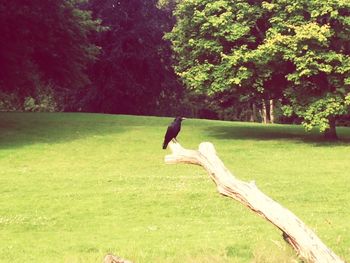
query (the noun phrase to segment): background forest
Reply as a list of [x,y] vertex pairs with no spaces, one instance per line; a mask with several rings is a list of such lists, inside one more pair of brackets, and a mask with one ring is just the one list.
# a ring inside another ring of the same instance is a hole
[[349,119],[350,87],[350,7],[349,1],[312,1],[300,0],[289,3],[281,0],[275,1],[244,0],[234,1],[220,0],[216,1],[200,0],[191,1],[151,0],[47,0],[15,1],[0,1],[0,110],[5,111],[74,111],[166,116],[183,115],[190,117],[231,120],[288,123],[303,123],[307,131],[316,126],[322,131],[335,137],[335,124],[346,125]]

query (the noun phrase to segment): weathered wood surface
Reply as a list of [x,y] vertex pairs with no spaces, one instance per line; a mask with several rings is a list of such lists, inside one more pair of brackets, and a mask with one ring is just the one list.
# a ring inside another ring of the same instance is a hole
[[311,229],[306,226],[296,215],[276,202],[259,190],[254,182],[247,183],[236,178],[230,172],[224,165],[217,155],[213,144],[206,142],[201,143],[198,150],[189,150],[182,147],[179,143],[172,141],[168,146],[171,150],[173,154],[165,156],[165,163],[169,164],[188,163],[202,166],[208,173],[210,177],[216,184],[218,192],[223,195],[234,199],[251,209],[255,213],[264,218],[281,230],[283,238],[293,247],[301,259],[307,262],[330,263],[345,262],[324,244]]

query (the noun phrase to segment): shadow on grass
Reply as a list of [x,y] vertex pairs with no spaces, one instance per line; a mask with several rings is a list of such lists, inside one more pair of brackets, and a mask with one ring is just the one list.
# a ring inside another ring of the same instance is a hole
[[330,141],[325,139],[321,133],[316,130],[307,133],[302,126],[290,125],[270,125],[248,124],[238,125],[240,124],[232,126],[213,126],[207,129],[208,134],[213,137],[219,139],[253,140],[286,140],[298,143],[306,143],[313,144],[316,146],[331,146],[348,145],[350,142],[350,129],[342,127],[336,129],[340,139],[336,141]]
[[0,149],[6,149],[22,147],[28,145],[38,143],[46,143],[51,144],[70,141],[96,135],[102,135],[125,132],[128,129],[119,124],[117,119],[112,115],[82,114],[76,113],[72,114],[68,113],[0,113]]

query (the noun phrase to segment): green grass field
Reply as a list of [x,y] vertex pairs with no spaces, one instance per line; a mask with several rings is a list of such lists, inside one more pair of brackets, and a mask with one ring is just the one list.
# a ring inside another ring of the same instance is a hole
[[[215,186],[203,169],[192,165],[164,165],[164,155],[169,152],[161,149],[163,136],[170,118],[64,113],[0,113],[0,262],[101,262],[106,253],[113,253],[138,263],[163,262],[224,262],[293,262],[294,253],[284,242],[278,230],[237,202],[220,196],[216,191]],[[214,144],[220,157],[228,168],[239,178],[246,181],[253,180],[262,191],[299,216],[336,254],[350,261],[350,128],[338,128],[342,141],[335,143],[323,142],[318,132],[306,134],[300,126],[265,125],[248,123],[214,121],[190,119],[185,121],[178,139],[185,148],[197,148],[200,142],[209,141]]]

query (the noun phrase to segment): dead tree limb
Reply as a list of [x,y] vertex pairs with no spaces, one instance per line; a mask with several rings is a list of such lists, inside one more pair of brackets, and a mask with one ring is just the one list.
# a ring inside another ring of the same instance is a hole
[[185,163],[199,165],[203,167],[217,186],[218,192],[223,195],[234,199],[246,206],[256,213],[270,222],[282,231],[283,238],[292,246],[297,253],[299,257],[307,262],[328,263],[345,262],[325,245],[316,235],[313,231],[306,226],[298,217],[262,192],[258,189],[254,181],[248,183],[235,178],[218,157],[212,143],[204,142],[199,145],[199,150],[191,150],[185,149],[178,143],[173,141],[168,144],[173,154],[165,156],[165,163],[170,164]]

